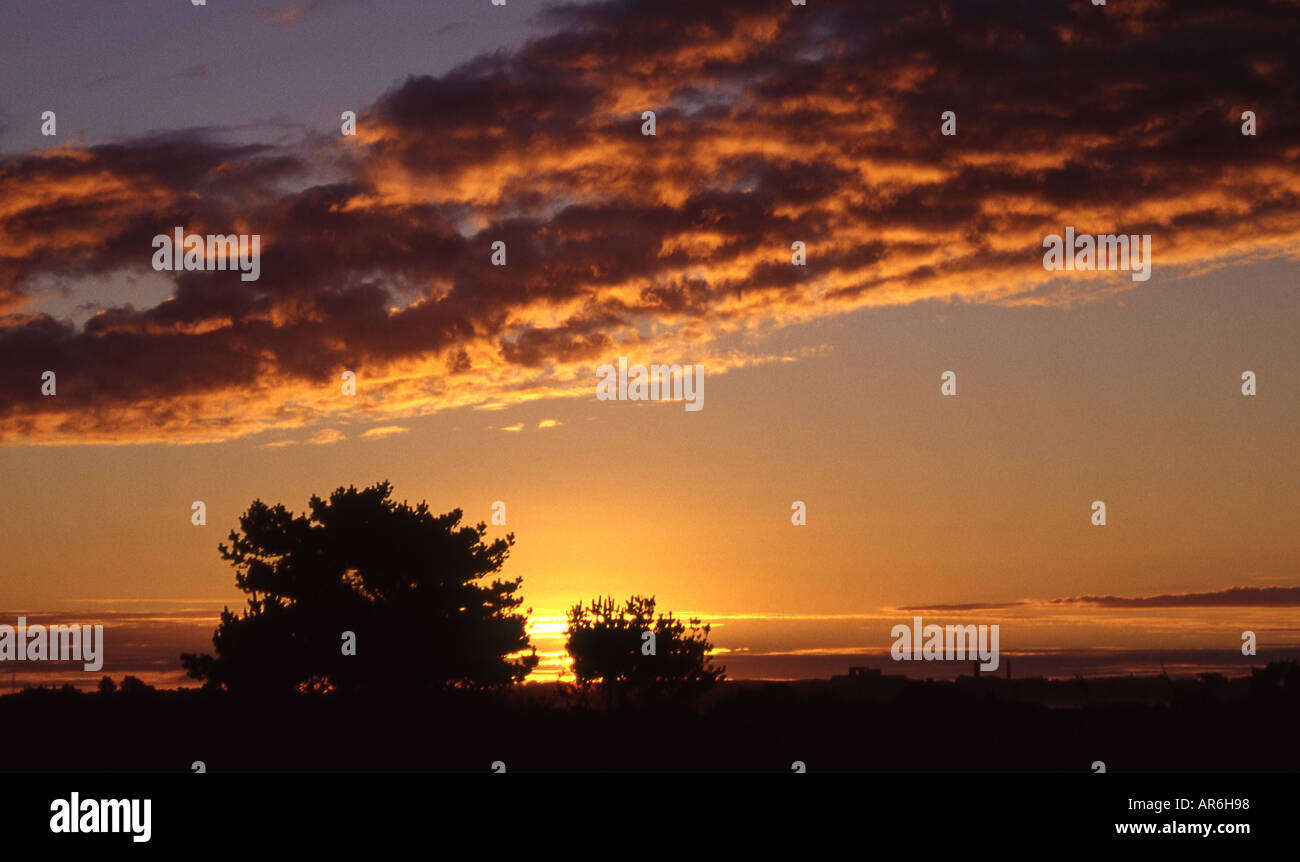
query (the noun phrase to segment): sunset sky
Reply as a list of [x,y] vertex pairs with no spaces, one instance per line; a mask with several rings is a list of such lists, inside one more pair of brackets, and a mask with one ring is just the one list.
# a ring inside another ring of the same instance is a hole
[[[780,2],[446,3],[337,1],[51,3],[7,5],[0,33],[0,623],[21,613],[77,622],[109,620],[107,673],[125,667],[175,685],[181,649],[206,649],[220,607],[243,605],[216,547],[256,497],[302,511],[311,495],[391,479],[398,497],[485,522],[499,499],[517,543],[503,574],[519,576],[552,674],[564,608],[597,595],[656,594],[661,608],[705,617],[731,677],[824,677],[857,663],[940,677],[944,670],[888,667],[889,628],[920,613],[936,622],[1002,624],[1001,649],[1040,673],[1237,668],[1300,650],[1300,452],[1300,73],[1300,4],[1161,2]],[[622,356],[639,363],[704,363],[704,408],[596,400],[596,367]],[[152,271],[151,237],[174,229],[261,235],[261,274]],[[1065,230],[1152,235],[1152,276],[1044,270],[1042,239]],[[1260,657],[1240,655],[1244,629],[1259,635]],[[507,242],[508,266],[489,264],[493,241]],[[40,395],[42,371],[57,372],[57,396]],[[344,110],[358,113],[356,137],[339,134]],[[957,397],[939,394],[943,371],[957,373]],[[208,526],[190,525],[193,500],[206,502]],[[1107,503],[1107,526],[1090,524],[1092,500]],[[791,266],[792,242],[807,243],[807,267]],[[357,372],[357,396],[341,394],[342,371]],[[794,500],[807,502],[807,526],[790,524]],[[957,135],[940,135],[940,114],[955,111]],[[641,135],[643,110],[657,112],[657,135]],[[45,110],[57,112],[57,136],[40,135]],[[1242,396],[1244,370],[1257,374],[1258,395]],[[1256,112],[1258,134],[1242,135],[1242,112]]]

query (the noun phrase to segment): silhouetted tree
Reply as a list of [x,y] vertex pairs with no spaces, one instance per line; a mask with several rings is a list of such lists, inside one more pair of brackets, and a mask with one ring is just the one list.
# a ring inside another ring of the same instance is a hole
[[[138,696],[156,692],[156,688],[145,683],[135,676],[128,675],[123,678],[118,691],[123,695],[132,696]],[[102,679],[101,681],[101,691],[102,689]]]
[[[566,648],[573,660],[572,667],[577,682],[585,687],[599,681],[605,693],[607,706],[623,701],[630,691],[643,700],[691,696],[707,689],[724,676],[725,668],[708,665],[708,654],[714,649],[707,637],[711,627],[691,618],[686,626],[670,614],[655,616],[655,597],[632,596],[620,609],[611,597],[593,599],[589,606],[576,604],[568,612]],[[646,654],[648,647],[647,630],[654,633],[654,655]]]
[[98,691],[100,694],[109,695],[113,694],[116,690],[116,685],[110,676],[104,675],[98,685]]
[[1253,700],[1277,708],[1300,709],[1300,663],[1295,660],[1284,660],[1268,663],[1264,669],[1253,669],[1249,681],[1249,694]]
[[[385,481],[363,490],[338,488],[327,502],[313,495],[309,514],[295,516],[280,505],[270,507],[257,499],[240,519],[240,526],[218,550],[236,570],[236,586],[252,596],[239,617],[226,608],[213,638],[217,656],[186,654],[181,658],[190,675],[216,688],[245,692],[427,690],[455,687],[482,688],[521,681],[538,660],[527,654],[526,615],[512,612],[523,603],[516,593],[523,579],[480,581],[500,571],[514,542],[513,534],[484,545],[485,525],[461,526],[461,509],[435,517],[423,501],[415,507],[391,501],[391,484]],[[355,655],[344,655],[344,632],[354,635]]]

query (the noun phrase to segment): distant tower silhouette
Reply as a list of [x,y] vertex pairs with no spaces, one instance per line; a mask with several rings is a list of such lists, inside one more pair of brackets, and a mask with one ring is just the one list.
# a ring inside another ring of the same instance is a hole
[[1011,682],[1012,676],[1012,663],[1009,657],[1006,662],[1006,680]]
[[980,662],[976,660],[972,662],[973,666],[973,674],[975,679],[978,679],[980,676]]

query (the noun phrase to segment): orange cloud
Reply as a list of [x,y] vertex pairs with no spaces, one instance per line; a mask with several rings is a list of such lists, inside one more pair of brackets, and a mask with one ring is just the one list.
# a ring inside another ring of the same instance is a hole
[[[1241,262],[1297,255],[1300,244],[1300,180],[1294,143],[1300,128],[1291,81],[1298,20],[1261,0],[1185,18],[1167,3],[1011,6],[894,2],[792,6],[627,1],[547,11],[554,32],[510,54],[483,56],[439,77],[410,77],[361,112],[357,138],[272,147],[224,144],[207,135],[181,131],[115,145],[4,157],[0,171],[0,443],[201,442],[344,423],[379,423],[361,437],[375,440],[404,418],[457,407],[496,408],[547,398],[591,396],[594,366],[623,354],[706,364],[712,373],[796,357],[727,340],[865,308],[929,299],[1064,306],[1139,287],[1123,273],[1053,273],[1043,269],[1041,239],[1072,224],[1082,233],[1151,233],[1156,281]],[[107,274],[148,272],[151,236],[179,225],[195,231],[259,233],[263,244],[261,279],[245,283],[229,272],[171,272],[172,297],[148,309],[96,295],[103,309],[81,326],[43,311],[36,296],[90,290]],[[1260,135],[1242,136],[1239,116],[1248,108],[1261,114]],[[356,397],[338,395],[341,371],[358,374]],[[956,112],[958,135],[941,136],[939,114]],[[43,371],[58,373],[58,395],[39,394]],[[643,110],[656,111],[657,134],[641,135]],[[806,243],[807,266],[791,265],[793,242]],[[493,243],[506,243],[507,266],[492,265]]]

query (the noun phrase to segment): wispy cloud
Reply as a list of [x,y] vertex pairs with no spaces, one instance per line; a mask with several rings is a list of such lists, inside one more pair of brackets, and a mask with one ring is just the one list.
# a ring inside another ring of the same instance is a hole
[[360,435],[362,439],[382,439],[406,433],[412,430],[408,427],[398,426],[382,426],[369,429]]
[[1176,594],[1164,594],[1144,597],[1084,596],[1055,599],[1055,604],[1074,604],[1118,608],[1193,607],[1300,607],[1300,587],[1267,587],[1239,586],[1211,592]]
[[304,442],[310,445],[327,445],[342,441],[346,439],[346,435],[336,429],[323,429]]
[[1027,600],[1002,602],[939,604],[902,606],[897,609],[900,611],[908,612],[917,611],[974,611],[991,610],[1025,606],[1033,604]]
[[1050,606],[1090,606],[1104,608],[1150,608],[1281,607],[1300,606],[1300,587],[1271,587],[1236,586],[1208,592],[1129,597],[1087,595],[1040,600],[1019,600],[999,602],[947,603],[901,606],[895,609],[900,612],[942,611],[982,611]]
[[307,2],[288,3],[283,5],[256,10],[253,14],[264,23],[279,25],[283,27],[294,27],[301,23],[309,16],[326,5],[330,0],[307,0]]
[[191,80],[206,79],[215,67],[214,63],[201,63],[188,66],[171,76],[171,79]]

